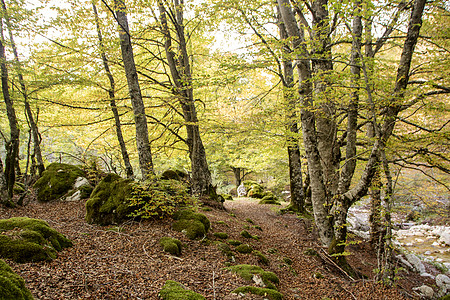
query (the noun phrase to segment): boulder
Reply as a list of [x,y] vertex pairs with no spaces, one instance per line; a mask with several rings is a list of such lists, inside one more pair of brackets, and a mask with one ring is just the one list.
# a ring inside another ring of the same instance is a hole
[[87,179],[84,171],[77,166],[60,163],[51,163],[36,182],[34,185],[37,195],[37,200],[41,202],[46,202],[61,199],[66,199],[70,201],[75,201],[80,199],[89,197],[92,187]]
[[446,275],[442,274],[438,274],[436,277],[436,284],[439,288],[439,295],[443,295],[441,296],[447,295],[447,293],[450,293],[450,278]]
[[443,232],[440,237],[439,240],[440,243],[445,245],[450,246],[450,231],[448,230],[444,232]]
[[422,295],[427,299],[432,299],[434,295],[434,290],[430,287],[426,285],[422,285],[422,286],[414,288],[412,289],[418,292]]
[[117,175],[112,173],[106,175],[98,184],[92,193],[90,198],[86,203],[86,221],[91,224],[93,223],[101,225],[117,224],[122,222],[129,218],[129,215],[133,212],[135,208],[131,207],[129,198],[131,197],[132,189],[132,179],[124,179]]
[[56,259],[56,253],[64,248],[72,246],[72,242],[63,235],[59,233],[42,220],[22,217],[13,218],[0,220],[0,257],[11,259],[20,263]]
[[171,280],[167,280],[159,293],[159,297],[164,300],[186,300],[184,299],[193,300],[202,300],[206,299],[205,297],[188,289],[179,283]]
[[29,290],[25,287],[25,283],[22,277],[18,276],[4,261],[0,259],[0,299],[5,299],[28,300],[32,300],[33,297]]
[[421,274],[424,273],[426,273],[425,267],[420,259],[415,255],[411,253],[409,253],[405,255],[405,256],[408,262],[413,266],[415,270]]

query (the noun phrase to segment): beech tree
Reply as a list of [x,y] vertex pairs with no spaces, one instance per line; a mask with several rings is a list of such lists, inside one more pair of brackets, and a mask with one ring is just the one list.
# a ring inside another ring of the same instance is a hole
[[[380,161],[380,156],[390,138],[403,102],[405,98],[412,58],[419,35],[425,3],[424,0],[413,1],[410,19],[397,71],[397,80],[392,92],[393,97],[385,106],[381,124],[377,119],[377,111],[371,110],[370,120],[376,130],[376,138],[372,146],[362,175],[354,186],[349,186],[354,174],[356,146],[355,137],[357,128],[355,118],[358,111],[358,96],[354,94],[347,108],[346,152],[343,169],[338,173],[339,161],[337,157],[339,146],[335,133],[336,131],[334,101],[319,101],[324,91],[331,86],[323,75],[332,70],[330,34],[333,24],[328,15],[328,1],[315,1],[308,8],[313,16],[313,24],[310,36],[312,44],[310,51],[307,47],[305,35],[298,26],[290,2],[285,0],[278,0],[277,2],[288,33],[293,39],[293,45],[297,55],[297,67],[299,75],[299,93],[302,99],[303,107],[301,114],[303,138],[307,156],[311,186],[314,215],[322,243],[329,248],[330,254],[337,254],[337,259],[342,265],[346,265],[344,253],[347,235],[346,220],[349,207],[366,194]],[[354,4],[353,42],[351,61],[353,82],[358,79],[362,61],[360,52],[361,26],[360,16],[361,3],[357,0]],[[374,105],[370,89],[367,89],[367,97],[369,105]],[[296,13],[300,15],[300,19],[305,21],[301,8],[296,6]]]
[[114,0],[116,16],[122,53],[122,58],[128,84],[129,92],[134,112],[136,131],[136,141],[139,158],[139,163],[143,180],[147,179],[150,175],[154,173],[151,151],[148,134],[147,118],[145,112],[145,107],[143,101],[134,59],[130,33],[127,19],[125,1],[123,0]]

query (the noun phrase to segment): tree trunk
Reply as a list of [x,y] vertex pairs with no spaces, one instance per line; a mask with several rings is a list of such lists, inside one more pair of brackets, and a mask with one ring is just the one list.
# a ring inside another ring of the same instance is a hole
[[3,171],[3,163],[0,157],[0,204],[5,206],[8,207],[13,207],[14,205],[10,199],[11,199],[8,195],[8,188],[6,180],[5,174]]
[[9,93],[8,80],[8,72],[6,64],[6,60],[4,44],[3,27],[2,21],[0,19],[0,32],[1,36],[0,43],[0,58],[1,78],[3,97],[5,102],[7,113],[10,129],[10,140],[6,144],[6,150],[7,152],[5,164],[5,175],[9,200],[11,200],[13,195],[13,189],[16,178],[16,173],[15,169],[19,152],[19,137],[20,133],[12,100]]
[[149,176],[153,174],[153,166],[151,150],[148,135],[147,119],[145,112],[145,108],[142,97],[137,74],[131,42],[131,38],[128,25],[125,2],[124,0],[114,0],[116,8],[116,15],[118,24],[118,28],[121,47],[123,62],[127,80],[131,102],[133,107],[136,132],[136,141],[139,159],[140,168],[142,175],[142,179],[146,180]]
[[105,71],[109,81],[110,85],[108,93],[110,100],[110,104],[113,114],[115,122],[116,132],[117,138],[120,146],[121,152],[125,167],[127,178],[134,178],[133,169],[131,165],[128,153],[122,132],[120,119],[118,111],[115,100],[115,81],[109,67],[109,62],[105,52],[99,19],[97,9],[93,1],[92,4],[94,13],[98,36],[100,53]]
[[235,177],[236,187],[239,187],[241,184],[241,180],[242,182],[241,177],[242,179],[241,174],[241,168],[238,167],[234,168],[236,167],[231,167],[233,171],[234,177]]
[[297,25],[289,0],[277,0],[278,6],[287,31],[290,37],[294,37],[293,43],[294,49],[297,53],[297,68],[299,76],[299,92],[303,107],[302,106],[301,115],[303,138],[308,164],[311,188],[311,196],[313,207],[315,221],[318,228],[320,238],[322,243],[328,247],[331,243],[333,239],[333,230],[331,220],[329,217],[329,208],[327,198],[327,193],[322,170],[321,159],[318,149],[318,145],[317,136],[315,128],[315,119],[312,95],[313,88],[311,82],[312,77],[310,63],[304,40],[304,35]]
[[[283,93],[284,101],[286,106],[285,110],[287,133],[287,149],[289,161],[290,195],[291,195],[289,208],[294,211],[303,213],[305,210],[305,196],[303,188],[302,172],[301,167],[301,159],[299,145],[299,140],[298,136],[299,132],[297,120],[298,117],[296,111],[298,100],[294,93],[294,71],[292,61],[287,57],[290,50],[288,46],[284,44],[283,49],[283,74],[282,78],[283,84]],[[281,40],[284,41],[289,37],[280,14],[278,14],[278,24]]]
[[209,194],[212,187],[212,183],[211,174],[209,170],[204,147],[200,134],[197,115],[193,93],[191,68],[188,55],[183,22],[183,3],[179,3],[178,0],[174,0],[175,14],[171,19],[173,23],[177,37],[178,50],[179,54],[178,56],[173,52],[172,39],[167,22],[166,11],[165,7],[162,1],[157,1],[159,6],[162,30],[165,40],[165,49],[167,60],[169,66],[174,87],[173,92],[179,99],[183,113],[187,133],[187,137],[186,141],[189,151],[191,163],[192,181],[192,190],[194,194],[201,195]]
[[9,33],[11,46],[13,51],[15,63],[22,95],[23,95],[26,113],[32,133],[33,137],[34,145],[34,151],[35,157],[37,161],[37,168],[40,177],[45,169],[40,146],[40,137],[37,124],[36,124],[28,99],[28,95],[23,77],[22,69],[18,54],[17,48],[14,40],[12,27],[10,21],[9,14],[8,14],[4,0],[1,0],[5,20]]

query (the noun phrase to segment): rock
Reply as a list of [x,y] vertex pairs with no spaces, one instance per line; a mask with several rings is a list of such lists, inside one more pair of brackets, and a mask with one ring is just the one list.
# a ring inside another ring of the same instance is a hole
[[51,163],[47,168],[33,186],[36,190],[37,194],[37,200],[41,202],[46,202],[59,199],[64,196],[70,191],[72,190],[75,183],[79,177],[85,177],[85,172],[78,167],[73,165],[58,163]]
[[65,200],[66,201],[72,202],[73,201],[77,201],[81,200],[81,192],[82,191],[78,190],[76,191],[71,195],[66,197]]
[[18,275],[2,260],[0,260],[0,299],[15,299],[32,300],[33,298],[32,293],[31,295],[30,291],[26,288],[24,279]]
[[238,198],[239,197],[245,197],[247,194],[247,190],[243,183],[241,183],[241,184],[237,189]]
[[444,231],[446,232],[443,232],[439,239],[439,242],[442,244],[446,244],[444,245],[450,246],[450,232],[448,231]]
[[347,218],[347,222],[350,224],[350,228],[348,229],[355,231],[359,231],[368,232],[370,229],[367,220],[365,220],[360,216],[353,213],[349,214]]
[[412,264],[410,264],[408,260],[405,259],[400,255],[395,256],[397,257],[397,258],[400,262],[411,270],[414,270],[414,268]]
[[425,267],[419,258],[415,255],[411,253],[409,253],[405,255],[405,256],[408,261],[414,268],[414,269],[420,273],[426,273]]
[[434,278],[436,277],[428,273],[421,273],[420,276],[423,277],[428,277],[432,279],[436,279]]
[[86,203],[86,221],[91,224],[93,223],[101,225],[107,225],[116,223],[120,223],[129,218],[129,216],[133,209],[130,205],[130,200],[132,189],[132,180],[127,179],[123,179],[119,176],[115,174],[107,174],[97,185],[92,193],[90,198]]
[[81,187],[82,186],[86,186],[86,185],[90,186],[90,184],[88,180],[84,177],[78,177],[75,182],[73,186],[74,189],[77,189]]
[[425,297],[429,299],[432,299],[434,295],[434,290],[430,287],[426,285],[422,285],[422,286],[414,288],[412,289],[419,292]]
[[436,284],[441,290],[444,289],[445,289],[445,293],[448,290],[450,290],[450,278],[446,275],[442,274],[438,274],[436,277]]
[[266,286],[263,280],[259,274],[254,274],[252,278],[253,282],[258,286],[262,287],[266,287]]

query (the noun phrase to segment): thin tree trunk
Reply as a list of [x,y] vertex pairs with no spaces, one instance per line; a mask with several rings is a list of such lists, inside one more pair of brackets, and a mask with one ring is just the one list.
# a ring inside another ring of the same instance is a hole
[[12,27],[11,25],[9,16],[4,0],[1,0],[5,21],[8,29],[10,40],[11,46],[13,51],[16,68],[17,73],[22,95],[24,99],[25,109],[32,133],[33,137],[34,145],[34,151],[37,162],[37,168],[40,177],[45,169],[40,146],[40,137],[38,127],[35,121],[28,99],[28,94],[23,76],[21,64],[19,59],[18,54],[17,48],[14,40]]
[[142,175],[142,179],[145,180],[154,173],[153,168],[152,156],[151,151],[148,134],[148,130],[146,114],[138,79],[131,42],[131,38],[128,25],[125,2],[124,0],[114,0],[116,8],[116,15],[118,24],[118,28],[121,47],[123,62],[125,70],[129,91],[134,113],[136,133],[136,141],[139,159],[140,168]]
[[[292,61],[287,57],[289,53],[289,47],[283,45],[283,95],[286,107],[285,112],[286,116],[287,136],[287,149],[289,161],[290,195],[291,193],[290,204],[290,209],[297,212],[305,212],[305,196],[303,188],[303,184],[301,167],[301,159],[299,145],[299,140],[298,136],[299,132],[297,120],[298,117],[296,112],[298,99],[294,93],[294,71]],[[280,14],[278,14],[278,24],[281,40],[284,41],[289,37]]]
[[0,32],[1,36],[0,41],[0,57],[1,79],[3,96],[6,106],[10,129],[10,140],[6,144],[6,148],[7,152],[5,164],[5,173],[8,195],[9,200],[11,200],[13,195],[13,189],[16,178],[15,166],[16,166],[19,153],[19,137],[20,133],[12,100],[10,96],[8,82],[8,70],[6,64],[6,60],[4,44],[3,23],[0,19]]
[[101,30],[100,25],[98,14],[96,6],[94,2],[92,2],[93,10],[94,13],[98,36],[100,53],[105,71],[109,81],[110,85],[108,90],[108,94],[110,99],[110,104],[113,114],[115,122],[116,132],[117,138],[120,146],[122,157],[125,167],[127,178],[131,178],[134,176],[128,153],[122,132],[120,119],[118,111],[115,100],[115,81],[113,76],[109,67],[109,62],[105,52]]
[[192,190],[194,194],[203,195],[211,193],[212,183],[211,174],[209,170],[204,147],[200,134],[196,109],[193,94],[191,69],[185,37],[183,21],[183,2],[179,3],[178,0],[174,0],[175,14],[172,18],[177,36],[177,41],[179,54],[178,58],[173,51],[172,46],[172,38],[168,26],[165,6],[162,1],[158,1],[162,30],[165,40],[165,51],[174,86],[174,92],[179,98],[183,113],[187,133],[187,137],[186,141],[189,151],[191,163],[192,181]]
[[6,180],[5,174],[3,171],[3,163],[0,157],[0,204],[5,206],[8,207],[13,207],[14,205],[10,199],[10,198],[8,195],[8,188]]
[[297,53],[297,68],[299,76],[299,93],[303,106],[301,111],[301,115],[303,138],[308,164],[308,168],[311,182],[311,196],[313,207],[315,221],[318,228],[320,239],[324,245],[329,246],[333,239],[333,231],[331,219],[329,216],[329,211],[326,187],[323,180],[323,175],[320,155],[318,149],[318,145],[317,136],[315,128],[315,119],[312,94],[313,88],[311,82],[311,69],[305,44],[303,32],[298,27],[289,0],[277,0],[281,15],[287,31],[290,37],[294,37],[293,43],[294,49]]

